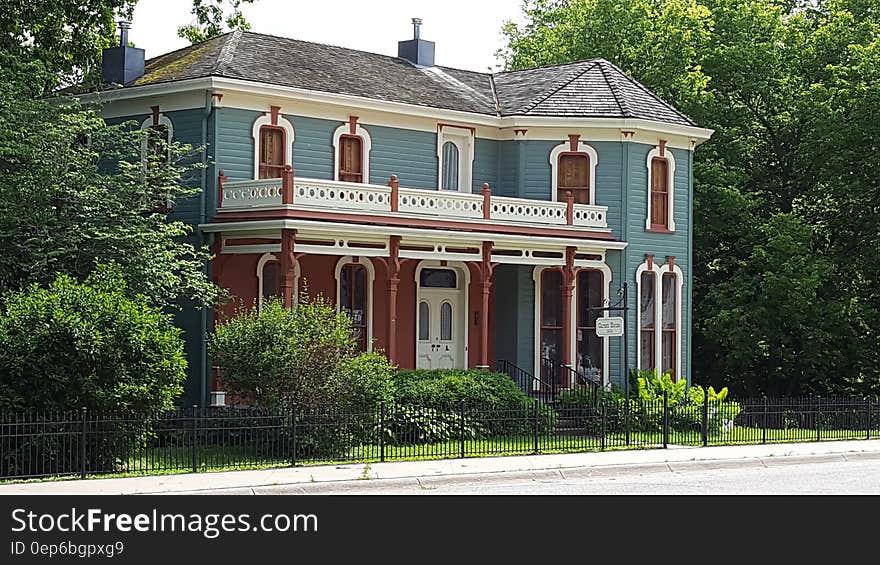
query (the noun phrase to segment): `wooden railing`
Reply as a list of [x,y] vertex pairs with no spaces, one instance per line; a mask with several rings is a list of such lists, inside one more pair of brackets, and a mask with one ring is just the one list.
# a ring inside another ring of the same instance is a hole
[[486,183],[480,193],[465,193],[400,187],[396,177],[392,175],[388,185],[379,185],[294,177],[292,169],[286,170],[282,178],[238,181],[228,181],[221,171],[218,181],[218,210],[224,212],[286,207],[327,211],[352,211],[374,215],[395,215],[481,222],[504,223],[548,227],[570,227],[607,230],[607,207],[573,203],[571,196],[562,202],[493,196]]

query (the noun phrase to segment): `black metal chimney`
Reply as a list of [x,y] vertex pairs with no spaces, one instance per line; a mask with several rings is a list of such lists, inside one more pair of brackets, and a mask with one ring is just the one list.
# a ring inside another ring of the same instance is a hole
[[102,53],[102,73],[105,83],[112,84],[129,85],[145,74],[145,50],[128,46],[128,31],[132,24],[127,21],[121,21],[116,23],[120,30],[120,46],[111,48],[105,48]]
[[435,42],[420,39],[420,27],[423,21],[419,18],[412,18],[414,31],[412,40],[398,41],[398,57],[406,59],[417,66],[424,67],[434,66]]

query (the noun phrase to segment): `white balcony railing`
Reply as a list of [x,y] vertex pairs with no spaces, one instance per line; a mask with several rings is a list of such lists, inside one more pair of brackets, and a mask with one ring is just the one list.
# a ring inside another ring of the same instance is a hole
[[219,212],[288,207],[299,209],[346,212],[351,211],[365,214],[436,218],[484,223],[516,224],[543,227],[561,227],[607,229],[607,207],[561,202],[492,196],[487,186],[478,194],[405,188],[400,188],[393,177],[388,186],[294,177],[290,172],[289,178],[241,181],[227,181],[221,176],[219,190]]

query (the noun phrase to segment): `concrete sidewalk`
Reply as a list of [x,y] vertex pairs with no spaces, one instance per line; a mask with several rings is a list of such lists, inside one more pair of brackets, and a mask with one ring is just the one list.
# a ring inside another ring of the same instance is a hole
[[55,481],[0,485],[0,495],[67,494],[130,494],[239,493],[246,488],[255,494],[259,487],[290,485],[286,492],[333,494],[367,488],[372,485],[371,481],[410,480],[421,485],[428,483],[470,483],[509,479],[514,476],[540,478],[572,473],[607,476],[618,473],[649,472],[693,465],[712,468],[755,465],[793,464],[806,461],[837,460],[845,459],[847,455],[880,459],[880,440],[855,440],[806,443],[703,447],[673,447],[660,449],[456,459],[314,466],[260,470],[215,472],[137,477]]

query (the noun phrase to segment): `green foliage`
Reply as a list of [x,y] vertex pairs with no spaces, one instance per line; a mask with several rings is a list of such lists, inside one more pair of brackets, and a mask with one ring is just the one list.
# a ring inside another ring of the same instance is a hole
[[134,411],[150,411],[170,408],[182,389],[186,367],[180,330],[174,327],[170,317],[154,307],[143,297],[130,298],[118,267],[101,268],[81,284],[63,274],[47,288],[35,284],[22,291],[4,293],[0,306],[0,408],[7,410],[76,410],[83,406],[93,410]]
[[654,401],[663,399],[665,393],[670,404],[680,403],[684,398],[687,387],[686,381],[682,379],[677,381],[673,381],[671,373],[667,372],[658,378],[655,370],[641,370],[637,378],[638,386],[638,398],[647,401]]
[[[226,31],[239,29],[250,30],[250,25],[241,11],[241,4],[246,3],[251,3],[255,0],[193,0],[193,7],[192,12],[195,18],[195,22],[178,28],[178,35],[194,44],[220,35]],[[228,1],[230,12],[224,16],[224,5]]]
[[808,3],[771,0],[572,0],[565,2],[526,0],[522,25],[506,24],[507,45],[502,54],[508,69],[605,57],[713,132],[713,138],[699,147],[694,164],[694,381],[729,385],[738,394],[876,393],[880,388],[880,370],[875,361],[880,323],[880,232],[876,229],[880,197],[880,160],[874,158],[880,134],[875,108],[880,107],[880,15],[875,2],[860,0],[820,0]]
[[394,369],[384,355],[376,352],[360,353],[354,357],[346,357],[341,360],[323,387],[324,392],[328,398],[333,400],[333,407],[341,411],[352,413],[372,413],[380,403],[390,404],[394,402],[395,386],[393,377]]
[[407,406],[394,406],[386,416],[384,429],[379,430],[390,444],[403,445],[438,443],[462,439],[469,440],[488,436],[490,432],[475,417],[466,414],[463,418],[460,413],[450,410]]
[[208,280],[203,268],[209,253],[194,240],[191,227],[156,209],[156,196],[167,196],[178,204],[198,191],[183,186],[184,175],[199,165],[191,164],[195,149],[172,142],[170,163],[164,164],[155,159],[141,162],[141,148],[147,134],[132,123],[109,125],[92,111],[67,102],[53,104],[31,98],[26,86],[0,80],[0,250],[0,291],[20,290],[34,283],[47,285],[61,272],[81,281],[93,273],[99,263],[116,262],[131,294],[140,294],[159,307],[176,307],[185,299],[204,304],[214,303],[221,291]]
[[[483,370],[467,370],[449,369],[445,370],[416,370],[398,371],[394,377],[396,390],[395,397],[396,404],[402,406],[430,407],[453,411],[459,410],[462,402],[468,411],[472,410],[478,423],[490,434],[503,435],[530,435],[533,429],[531,418],[534,400],[525,395],[507,375]],[[553,428],[556,418],[555,411],[547,405],[539,404],[539,429],[543,433]]]
[[[375,356],[358,358],[350,318],[321,296],[311,298],[304,294],[295,308],[288,309],[277,299],[266,302],[260,312],[255,308],[238,312],[234,317],[218,324],[209,342],[209,354],[222,371],[222,381],[228,389],[264,408],[286,408],[295,403],[305,410],[328,408],[335,404],[332,393],[339,394],[344,401],[361,404],[374,395],[378,398],[389,390],[389,367]],[[358,374],[362,370],[378,371],[375,383],[368,380],[372,377]],[[350,391],[346,378],[355,378]]]

